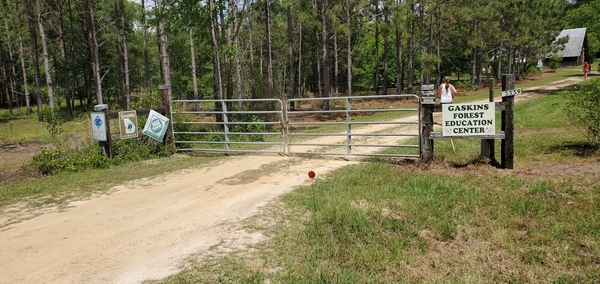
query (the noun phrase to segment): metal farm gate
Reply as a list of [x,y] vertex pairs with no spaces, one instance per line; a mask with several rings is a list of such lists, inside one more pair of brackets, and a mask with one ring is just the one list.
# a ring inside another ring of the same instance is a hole
[[[420,158],[420,110],[419,97],[415,95],[386,95],[384,96],[363,96],[289,99],[285,101],[277,99],[182,100],[173,100],[171,105],[175,144],[179,151],[232,152],[256,153],[260,152],[299,155],[379,156],[411,158]],[[323,104],[330,104],[324,111]]]

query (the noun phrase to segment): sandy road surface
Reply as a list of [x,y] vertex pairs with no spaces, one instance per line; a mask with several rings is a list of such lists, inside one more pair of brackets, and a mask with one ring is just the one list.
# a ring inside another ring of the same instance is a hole
[[[66,210],[47,213],[24,221],[0,228],[0,283],[138,283],[144,280],[162,278],[178,271],[182,262],[189,256],[204,251],[221,242],[236,238],[239,243],[258,241],[261,235],[253,235],[234,230],[235,223],[254,214],[258,208],[274,198],[308,182],[307,171],[314,170],[320,177],[333,169],[358,163],[358,159],[339,159],[331,156],[326,159],[260,155],[229,158],[200,168],[173,174],[152,180],[142,180],[119,186],[110,194],[72,203]],[[396,144],[404,137],[368,137],[370,144]],[[356,133],[388,131],[395,126],[374,124],[356,130]],[[321,137],[310,142],[327,144],[343,141],[345,137]],[[365,153],[380,149],[362,147],[353,149],[353,153]],[[411,128],[413,133],[417,131],[417,125],[401,126]]]
[[[181,263],[190,255],[204,251],[226,239],[237,238],[243,243],[260,240],[260,235],[247,234],[234,230],[233,224],[254,214],[258,208],[274,198],[308,182],[307,171],[312,170],[322,175],[332,170],[358,162],[338,159],[317,159],[277,156],[245,156],[231,158],[201,168],[172,174],[158,179],[138,181],[117,187],[110,194],[72,203],[70,207],[63,211],[50,212],[24,221],[0,228],[0,283],[138,283],[144,280],[162,278],[178,271]],[[575,78],[553,86],[573,84],[581,79]],[[380,141],[387,144],[400,142],[396,136],[394,141]],[[379,125],[368,131],[382,131]]]
[[[205,168],[166,176],[163,180],[155,180],[119,187],[113,194],[75,203],[65,211],[48,213],[2,229],[0,233],[0,283],[138,283],[145,279],[162,278],[176,271],[180,262],[187,256],[215,245],[232,234],[229,224],[250,216],[254,210],[269,200],[307,182],[306,172],[311,169],[321,173],[355,162],[328,160],[313,160],[274,156],[253,156],[232,158]],[[260,174],[260,167],[274,164],[277,169],[269,173]],[[248,175],[256,176],[255,180],[244,182]],[[241,236],[249,239],[253,236]]]

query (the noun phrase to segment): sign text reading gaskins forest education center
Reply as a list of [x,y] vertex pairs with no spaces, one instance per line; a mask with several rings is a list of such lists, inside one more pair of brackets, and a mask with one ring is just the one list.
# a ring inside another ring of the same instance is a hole
[[442,120],[443,136],[472,136],[495,135],[495,106],[493,102],[489,103],[454,104],[442,104]]

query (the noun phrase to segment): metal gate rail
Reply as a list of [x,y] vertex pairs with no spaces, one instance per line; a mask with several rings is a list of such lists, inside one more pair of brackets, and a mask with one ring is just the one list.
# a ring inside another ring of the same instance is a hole
[[[387,156],[409,158],[418,158],[420,151],[420,142],[413,144],[361,143],[357,137],[365,139],[379,139],[383,137],[390,137],[399,140],[406,140],[411,137],[419,137],[419,98],[415,95],[383,95],[381,96],[362,96],[319,98],[290,99],[286,101],[286,134],[288,138],[287,148],[289,154],[349,155],[356,156]],[[416,107],[360,108],[355,108],[357,101],[383,100],[402,99],[407,100],[414,99]],[[365,121],[354,115],[374,114],[385,112],[414,112],[415,120]],[[290,107],[290,103],[299,104],[303,102],[318,102],[322,103],[327,100],[330,105],[330,110],[299,110]],[[375,153],[377,149],[361,150],[357,148],[399,148],[414,148],[412,153]],[[335,116],[337,113],[343,121],[328,120],[323,122],[312,119],[302,122],[301,117],[314,116]],[[361,128],[370,125],[381,125],[379,132],[360,132]],[[310,127],[333,128],[331,131],[314,133],[310,133]],[[341,137],[339,141],[330,141],[333,139],[317,139],[323,137]],[[343,102],[343,107],[335,109],[336,101]],[[412,131],[405,129],[407,125],[418,126]],[[390,129],[393,129],[391,133],[384,133]],[[345,126],[345,129],[339,129],[339,126]],[[309,141],[305,139],[318,137]]]
[[[285,139],[281,125],[284,120],[283,102],[278,99],[226,99],[222,100],[172,100],[172,113],[173,119],[175,144],[179,151],[237,152],[252,152],[285,153]],[[244,110],[245,104],[254,104],[258,103],[274,105],[275,110],[262,110],[258,111]],[[203,109],[210,106],[210,110],[187,110],[186,104],[201,104]],[[243,120],[236,120],[236,116],[241,116]],[[221,116],[221,121],[216,120],[216,116]],[[269,129],[278,129],[278,131],[269,131]],[[249,120],[246,116],[253,116]],[[195,138],[185,140],[191,136]],[[278,127],[268,127],[274,125]],[[173,107],[181,105],[181,107]]]
[[[289,99],[284,102],[278,99],[237,99],[215,100],[173,100],[171,104],[175,143],[179,151],[234,152],[258,152],[292,154],[345,155],[360,156],[381,156],[411,158],[419,158],[421,141],[409,145],[406,141],[413,137],[420,138],[420,116],[419,97],[415,95],[382,95],[380,96],[365,96]],[[364,102],[380,102],[385,101],[384,107],[362,107]],[[397,112],[393,117],[377,118],[378,114]],[[330,104],[329,110],[320,110],[320,105],[326,101]],[[256,109],[256,104],[262,104],[261,110],[253,111],[247,109]],[[202,105],[199,110],[192,110],[196,104]],[[395,151],[381,151],[392,147]],[[247,106],[254,103],[254,107]],[[411,107],[407,107],[407,101]]]

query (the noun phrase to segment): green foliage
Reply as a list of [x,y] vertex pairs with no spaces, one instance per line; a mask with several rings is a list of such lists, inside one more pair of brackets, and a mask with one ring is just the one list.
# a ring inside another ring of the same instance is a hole
[[105,168],[111,164],[111,160],[101,154],[96,143],[89,142],[76,149],[45,149],[39,154],[33,157],[32,162],[23,166],[24,170],[27,171],[33,169],[42,174],[47,175],[53,175],[63,171],[78,172],[88,169]]
[[51,109],[45,106],[42,110],[42,115],[43,119],[46,124],[46,128],[49,132],[51,135],[55,135],[59,134],[63,132],[62,126],[63,122],[56,110]]
[[550,58],[549,65],[549,66],[552,72],[557,72],[555,71],[559,68],[562,61],[562,57],[560,55],[556,54],[555,54]]
[[588,54],[594,54],[600,50],[600,23],[598,20],[600,13],[600,1],[593,0],[595,1],[576,1],[578,5],[574,5],[574,8],[568,11],[565,16],[566,28],[587,28],[588,50]]
[[[267,125],[262,123],[263,121],[259,116],[255,115],[251,115],[250,120],[252,124],[236,125],[231,130],[235,132],[256,133],[263,133],[268,131]],[[254,141],[252,142],[264,141],[263,135],[257,134],[250,134],[244,135],[237,138],[241,141]]]
[[589,83],[591,84],[583,85],[579,89],[565,91],[561,94],[568,100],[564,108],[565,111],[571,123],[583,129],[586,137],[591,144],[595,147],[598,147],[600,138],[600,79],[594,79]]
[[113,150],[114,158],[112,162],[115,164],[120,164],[134,161],[138,161],[150,159],[172,154],[172,150],[168,149],[161,143],[146,136],[136,138],[120,140],[113,143]]
[[137,93],[134,97],[132,94],[132,101],[131,103],[132,107],[130,108],[134,109],[155,108],[161,105],[160,96],[156,91],[149,93],[141,92]]
[[526,71],[526,75],[538,75],[542,74],[542,70],[536,65],[532,64],[533,65],[529,65]]
[[33,170],[44,175],[54,175],[61,172],[78,172],[91,169],[107,168],[109,166],[171,155],[176,151],[171,147],[166,147],[161,143],[147,137],[140,137],[142,138],[121,140],[113,142],[113,149],[114,159],[110,159],[102,155],[97,142],[93,141],[88,141],[76,148],[67,148],[45,149],[39,154],[35,155],[30,163],[23,166],[24,171]]
[[473,85],[469,80],[460,80],[462,81],[457,81],[453,83],[458,90],[463,91],[472,91],[477,89],[477,86]]

